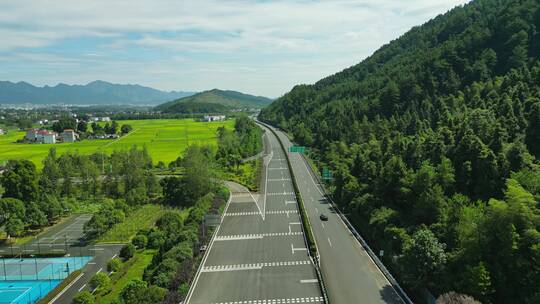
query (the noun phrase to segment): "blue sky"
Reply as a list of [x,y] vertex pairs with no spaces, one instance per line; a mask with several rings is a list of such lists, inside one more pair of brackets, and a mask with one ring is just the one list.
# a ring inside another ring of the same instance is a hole
[[135,83],[165,90],[181,90],[198,91],[215,88],[230,89],[277,98],[299,83],[311,83],[361,61],[382,45],[400,36],[413,26],[419,25],[457,5],[464,4],[467,0],[331,0],[327,1],[307,0],[288,1],[242,0],[76,0],[19,0],[0,2],[0,80],[26,81],[36,85],[55,85],[60,82],[71,84],[84,84],[97,79],[118,83]]

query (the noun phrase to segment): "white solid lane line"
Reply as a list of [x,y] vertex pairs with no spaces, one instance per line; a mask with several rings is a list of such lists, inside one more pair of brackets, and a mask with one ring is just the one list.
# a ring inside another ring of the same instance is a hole
[[86,286],[86,284],[85,284],[80,288],[78,290],[80,293]]
[[55,297],[49,302],[47,303],[49,304],[53,303],[57,300],[70,288],[85,274],[83,273],[81,273],[75,280],[70,283]]

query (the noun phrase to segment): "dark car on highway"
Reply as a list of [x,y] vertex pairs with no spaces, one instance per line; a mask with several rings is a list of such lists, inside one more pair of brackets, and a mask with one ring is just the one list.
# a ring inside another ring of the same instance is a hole
[[328,216],[324,214],[320,214],[320,219],[323,221],[328,221]]

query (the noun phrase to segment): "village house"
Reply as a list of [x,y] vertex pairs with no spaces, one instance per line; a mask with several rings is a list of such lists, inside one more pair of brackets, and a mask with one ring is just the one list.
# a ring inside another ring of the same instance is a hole
[[207,122],[218,121],[224,121],[226,117],[225,115],[219,115],[213,116],[209,115],[205,115],[203,120]]
[[0,128],[0,135],[2,135],[6,134],[6,131],[5,130]]
[[69,143],[77,141],[79,139],[79,135],[72,129],[65,129],[61,134],[62,141],[67,143],[68,141]]
[[26,134],[24,139],[30,142],[36,143],[55,144],[57,139],[57,134],[58,133],[47,130],[41,129],[29,129]]

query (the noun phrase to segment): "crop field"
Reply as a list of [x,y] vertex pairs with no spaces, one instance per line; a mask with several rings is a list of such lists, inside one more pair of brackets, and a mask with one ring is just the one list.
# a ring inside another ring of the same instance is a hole
[[162,119],[160,120],[134,120],[118,121],[119,125],[129,124],[134,128],[131,133],[118,139],[111,139],[105,140],[101,139],[85,140],[73,143],[41,144],[19,144],[15,142],[24,137],[25,132],[10,130],[7,135],[0,135],[0,164],[10,159],[27,159],[33,161],[38,168],[42,167],[42,160],[47,154],[50,148],[55,147],[58,154],[77,151],[82,154],[89,154],[101,151],[110,153],[116,150],[128,149],[135,145],[139,147],[146,146],[154,162],[163,161],[167,163],[174,160],[183,153],[187,146],[194,144],[202,144],[217,145],[216,129],[221,126],[232,128],[234,124],[234,120],[228,120],[224,122],[197,122],[191,119]]

